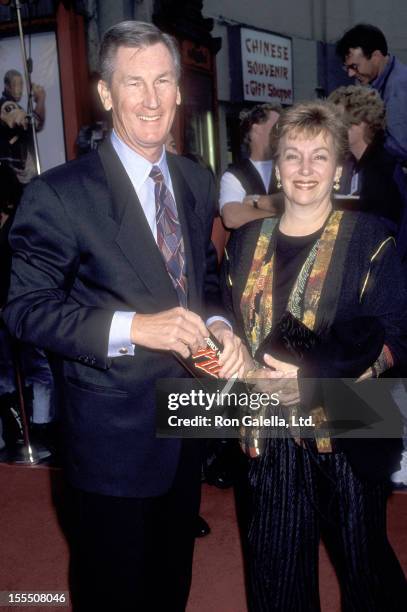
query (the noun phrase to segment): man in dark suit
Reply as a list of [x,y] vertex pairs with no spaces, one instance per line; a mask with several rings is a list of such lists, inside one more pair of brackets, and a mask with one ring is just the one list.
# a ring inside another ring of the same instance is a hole
[[102,42],[100,56],[102,78],[97,87],[105,109],[112,111],[114,132],[96,151],[39,177],[27,188],[10,237],[14,256],[9,302],[4,314],[8,327],[19,338],[50,351],[59,392],[65,470],[72,489],[72,562],[75,610],[184,610],[190,586],[194,527],[199,506],[201,458],[197,442],[155,438],[155,380],[164,377],[185,377],[185,371],[172,353],[187,356],[199,348],[209,328],[224,345],[221,375],[243,374],[242,345],[219,315],[215,249],[209,244],[215,198],[211,174],[188,160],[165,153],[164,147],[180,98],[178,84],[180,61],[175,41],[151,24],[124,22],[109,29]]

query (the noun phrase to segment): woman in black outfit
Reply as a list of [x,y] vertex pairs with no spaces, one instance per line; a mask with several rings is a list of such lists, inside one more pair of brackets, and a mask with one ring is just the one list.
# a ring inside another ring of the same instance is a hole
[[[324,102],[299,104],[285,111],[276,126],[272,140],[275,162],[286,202],[281,219],[271,218],[250,223],[235,231],[228,244],[223,276],[225,303],[252,357],[265,338],[288,317],[305,325],[320,341],[304,360],[293,365],[266,354],[263,365],[253,361],[247,376],[254,381],[292,379],[290,406],[294,403],[321,422],[337,417],[342,406],[335,404],[336,394],[321,407],[315,388],[311,394],[303,376],[364,379],[379,374],[394,364],[406,359],[407,350],[405,317],[407,298],[401,266],[394,244],[385,227],[370,215],[332,210],[332,188],[338,184],[347,144],[346,129],[335,108]],[[386,536],[386,506],[389,476],[399,455],[400,445],[397,440],[337,440],[324,435],[311,439],[267,439],[264,444],[250,447],[249,483],[251,510],[248,538],[248,565],[250,569],[250,604],[253,611],[303,612],[319,610],[318,565],[318,545],[321,536],[335,565],[341,587],[343,610],[359,612],[400,611],[405,609],[407,590],[405,578]],[[398,412],[388,397],[389,415]]]
[[[371,213],[379,217],[387,226],[390,232],[397,238],[398,250],[404,258],[407,252],[407,235],[398,233],[404,220],[407,203],[407,180],[400,163],[384,148],[384,139],[386,123],[384,102],[376,90],[358,85],[340,87],[331,93],[328,100],[337,106],[343,113],[343,117],[348,127],[350,156],[347,162],[348,175],[346,180],[341,182],[341,193],[358,196],[345,206],[353,210],[358,210]],[[340,199],[337,204],[341,204]]]

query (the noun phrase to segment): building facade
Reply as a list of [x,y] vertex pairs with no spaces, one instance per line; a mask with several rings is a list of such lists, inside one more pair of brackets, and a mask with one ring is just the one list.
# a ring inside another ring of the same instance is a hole
[[[222,39],[222,46],[217,56],[217,83],[219,122],[220,166],[222,170],[240,154],[238,135],[238,115],[242,108],[267,99],[264,86],[256,86],[257,79],[277,84],[269,87],[269,101],[279,101],[285,105],[288,101],[285,89],[280,87],[281,65],[286,65],[291,77],[287,89],[291,89],[293,102],[327,96],[337,85],[350,83],[335,54],[335,43],[347,29],[360,22],[368,22],[384,30],[391,52],[407,63],[407,3],[403,0],[350,0],[339,2],[335,0],[256,0],[249,2],[242,0],[205,0],[202,14],[213,19],[214,23],[212,34]],[[242,81],[242,72],[249,72],[253,83],[254,99],[249,96],[242,100],[236,95],[239,88],[242,96],[246,83]],[[246,57],[242,59],[238,52],[239,39],[235,31],[243,30],[244,40],[240,39],[240,46],[247,45],[250,54],[256,44],[257,55],[252,52],[254,62]],[[289,62],[282,62],[278,56],[278,37],[282,37],[280,43],[290,48]]]
[[[180,152],[200,154],[218,175],[233,161],[242,154],[239,136],[239,114],[242,109],[262,101],[279,101],[285,105],[301,100],[323,97],[339,85],[350,82],[334,54],[334,44],[344,31],[359,22],[373,23],[385,32],[391,51],[407,63],[407,3],[403,0],[348,0],[341,2],[334,0],[183,0],[77,0],[57,3],[52,0],[37,0],[34,13],[27,15],[28,5],[23,5],[26,32],[54,31],[57,41],[59,72],[65,139],[66,158],[75,157],[77,132],[84,124],[107,119],[98,103],[95,88],[97,77],[97,50],[104,31],[113,24],[125,19],[135,19],[154,23],[177,38],[182,54],[182,105],[175,120],[174,133]],[[17,33],[15,14],[11,5],[0,9],[0,37],[5,39]]]

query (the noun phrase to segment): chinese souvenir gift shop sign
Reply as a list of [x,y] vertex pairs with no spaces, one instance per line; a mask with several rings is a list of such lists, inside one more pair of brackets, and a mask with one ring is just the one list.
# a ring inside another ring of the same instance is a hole
[[285,105],[293,104],[292,67],[292,48],[291,39],[267,32],[233,25],[229,30],[230,67],[232,80],[231,85],[231,92],[233,100],[237,102],[245,101],[262,102],[278,102]]

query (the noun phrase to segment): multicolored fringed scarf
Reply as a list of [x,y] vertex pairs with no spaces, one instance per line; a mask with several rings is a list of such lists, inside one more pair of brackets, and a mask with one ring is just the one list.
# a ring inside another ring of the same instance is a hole
[[[265,219],[262,225],[245,288],[243,292],[240,305],[245,327],[245,331],[250,343],[253,355],[261,343],[271,330],[272,324],[272,294],[274,259],[274,253],[271,253],[268,261],[265,260],[272,236],[277,226],[277,219]],[[308,327],[313,330],[315,326],[316,315],[322,290],[330,263],[335,242],[343,214],[343,211],[335,211],[330,216],[320,237],[312,247],[291,292],[288,304],[288,310]]]
[[263,222],[254,255],[246,286],[243,292],[240,305],[244,323],[246,335],[249,341],[253,356],[262,341],[269,333],[271,329],[272,315],[272,297],[274,254],[272,254],[270,260],[266,261],[267,253],[269,249],[270,241],[278,222],[277,218],[267,218]]
[[[277,220],[269,218],[263,222],[257,243],[252,264],[241,300],[240,305],[246,333],[253,355],[261,343],[270,332],[272,327],[273,305],[272,295],[274,264],[274,252],[270,252],[270,243],[277,226]],[[343,215],[343,211],[334,211],[329,217],[322,234],[312,247],[294,285],[289,298],[287,309],[291,313],[309,328],[314,331],[321,294],[330,264],[335,243]],[[318,427],[327,421],[322,407],[313,411],[314,422],[316,426],[316,441],[319,452],[332,452],[330,438],[318,436]],[[253,444],[257,449],[256,454],[260,453],[258,440],[253,439]]]

